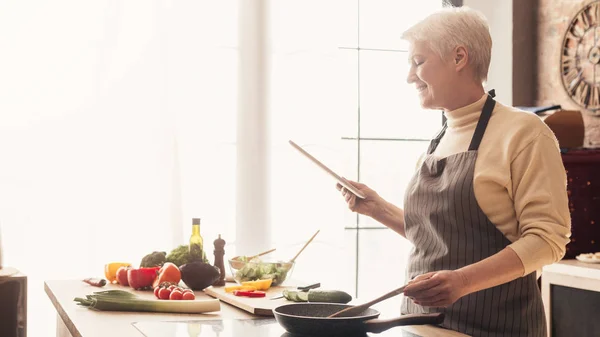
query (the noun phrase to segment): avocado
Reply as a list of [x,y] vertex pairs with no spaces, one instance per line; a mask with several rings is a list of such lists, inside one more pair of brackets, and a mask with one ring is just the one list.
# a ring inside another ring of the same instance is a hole
[[190,288],[194,290],[202,290],[211,285],[220,278],[220,270],[217,268],[209,264],[202,262],[198,261],[196,262],[186,263],[180,267],[181,278],[186,285]]

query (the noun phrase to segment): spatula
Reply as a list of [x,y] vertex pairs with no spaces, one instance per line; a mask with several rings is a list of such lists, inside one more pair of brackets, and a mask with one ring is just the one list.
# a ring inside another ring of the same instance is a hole
[[373,305],[380,302],[392,297],[396,296],[402,293],[407,285],[405,285],[381,296],[373,300],[360,305],[346,308],[328,316],[326,318],[341,317],[347,317],[354,316],[362,312]]

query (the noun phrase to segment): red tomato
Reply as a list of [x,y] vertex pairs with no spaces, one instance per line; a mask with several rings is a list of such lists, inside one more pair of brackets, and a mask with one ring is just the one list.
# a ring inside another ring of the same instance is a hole
[[159,295],[159,299],[163,299],[166,300],[170,298],[171,291],[167,288],[161,288],[158,293]]
[[156,287],[155,289],[154,287],[154,293],[155,297],[159,298],[159,293],[160,287]]
[[195,295],[191,292],[184,292],[182,296],[182,299],[185,300],[195,300]]
[[124,286],[129,286],[127,272],[128,269],[132,269],[130,267],[126,267],[122,266],[123,267],[119,267],[116,273],[116,278],[118,283]]
[[169,299],[172,300],[180,300],[184,297],[183,296],[181,292],[182,291],[175,290],[171,292]]

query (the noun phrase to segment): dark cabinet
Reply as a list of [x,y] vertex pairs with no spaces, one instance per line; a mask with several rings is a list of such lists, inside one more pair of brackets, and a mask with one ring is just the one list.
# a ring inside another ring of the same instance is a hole
[[600,293],[598,292],[557,285],[552,285],[550,289],[551,295],[551,323],[552,337],[591,336],[600,336],[600,321],[597,316],[600,311]]
[[573,259],[578,255],[584,253],[600,252],[600,150],[569,150],[562,154],[563,161],[567,174],[567,188],[569,199],[569,207],[571,215],[571,230],[572,234],[566,252],[565,259]]
[[27,331],[27,277],[13,268],[4,268],[0,270],[0,336],[5,337],[26,337]]

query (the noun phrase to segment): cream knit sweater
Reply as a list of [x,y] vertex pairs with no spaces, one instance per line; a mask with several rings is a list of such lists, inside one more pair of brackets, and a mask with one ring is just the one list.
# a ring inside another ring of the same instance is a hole
[[[561,158],[557,141],[553,133],[540,118],[533,114],[503,105],[497,102],[478,151],[474,175],[474,193],[481,209],[503,234],[512,242],[510,246],[520,258],[524,267],[524,276],[546,265],[556,262],[564,256],[566,245],[569,241],[571,224],[566,187],[566,174]],[[448,121],[448,129],[433,155],[437,157],[444,157],[467,150],[488,94],[472,104],[445,114]]]

